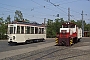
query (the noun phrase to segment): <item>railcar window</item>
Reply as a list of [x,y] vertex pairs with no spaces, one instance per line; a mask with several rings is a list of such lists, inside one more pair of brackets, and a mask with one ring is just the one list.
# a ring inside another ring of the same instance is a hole
[[39,34],[41,34],[41,28],[39,28]]
[[31,27],[31,34],[34,34],[34,27]]
[[21,26],[21,34],[24,34],[24,26]]
[[15,26],[14,29],[14,33],[15,35],[16,28]]
[[31,27],[27,26],[27,34],[30,34],[30,28]]
[[17,34],[20,34],[20,26],[17,26]]
[[10,34],[13,34],[13,27],[10,27]]
[[35,27],[35,34],[38,34],[38,29],[39,28]]
[[42,28],[42,34],[44,34],[44,28]]
[[27,34],[27,26],[25,26],[25,34]]

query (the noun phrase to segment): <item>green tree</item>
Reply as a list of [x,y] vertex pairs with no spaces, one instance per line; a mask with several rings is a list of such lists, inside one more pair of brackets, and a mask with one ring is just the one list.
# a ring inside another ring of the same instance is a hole
[[3,24],[4,22],[4,20],[2,16],[0,19],[0,24]]
[[77,22],[75,20],[71,20],[72,23],[76,24]]
[[9,24],[7,23],[11,23],[11,19],[10,15],[6,18],[5,23]]
[[47,37],[50,37],[48,38],[52,37],[53,33],[51,32],[53,31],[52,24],[54,24],[50,22],[53,20],[48,19],[47,24]]
[[64,22],[63,18],[59,18],[61,19],[55,19],[54,25],[55,31],[55,33],[60,32],[60,27],[62,27],[62,25]]
[[77,20],[76,24],[80,29],[82,26],[82,20]]
[[49,19],[47,22],[47,37],[55,37],[56,36],[56,32],[57,34],[60,30],[60,26],[61,28],[62,23],[64,23],[64,22],[63,18],[57,19],[59,18],[55,19],[55,22],[51,22],[53,21]]
[[22,21],[23,19],[23,15],[21,11],[17,10],[16,10],[14,18],[15,21]]
[[6,30],[6,25],[5,24],[1,24],[0,29],[0,34],[2,35],[6,34],[7,28]]
[[3,18],[2,16],[0,19],[0,39],[5,38],[4,35],[5,35],[7,30],[6,27],[7,27]]

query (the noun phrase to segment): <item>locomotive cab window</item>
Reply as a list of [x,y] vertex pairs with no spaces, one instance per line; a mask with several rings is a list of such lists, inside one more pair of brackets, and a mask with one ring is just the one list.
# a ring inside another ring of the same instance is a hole
[[63,28],[75,28],[75,25],[63,25]]
[[75,25],[71,25],[70,28],[75,28]]
[[68,26],[66,25],[64,25],[63,28],[68,28]]

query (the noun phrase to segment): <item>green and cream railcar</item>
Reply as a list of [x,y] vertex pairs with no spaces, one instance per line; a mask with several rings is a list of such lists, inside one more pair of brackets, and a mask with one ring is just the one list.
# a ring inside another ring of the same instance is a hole
[[8,24],[8,38],[9,36],[8,41],[9,44],[14,43],[29,43],[37,41],[36,42],[38,41],[42,41],[46,39],[46,29],[44,25],[42,24],[31,24],[27,23],[29,24],[23,23],[16,23],[12,24]]

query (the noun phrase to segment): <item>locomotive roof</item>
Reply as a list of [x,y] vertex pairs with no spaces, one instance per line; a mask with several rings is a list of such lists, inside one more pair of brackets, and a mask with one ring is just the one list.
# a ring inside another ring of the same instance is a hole
[[71,22],[67,22],[62,24],[63,25],[77,25]]

